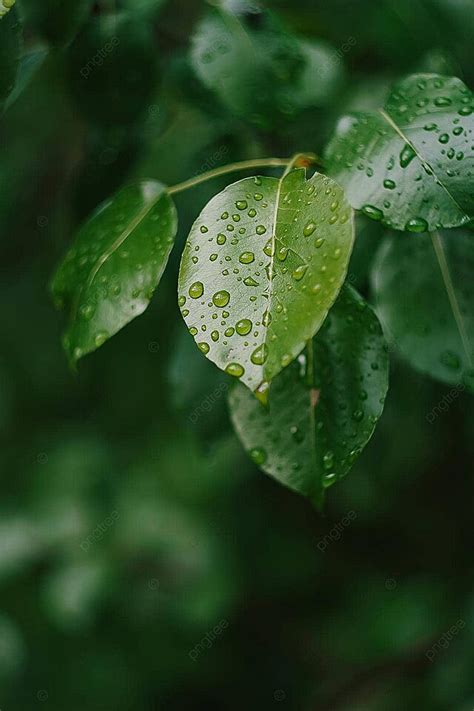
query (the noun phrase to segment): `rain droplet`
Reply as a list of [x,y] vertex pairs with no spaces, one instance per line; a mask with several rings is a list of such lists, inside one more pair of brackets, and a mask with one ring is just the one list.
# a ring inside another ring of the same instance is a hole
[[383,211],[376,207],[371,205],[364,205],[362,208],[362,212],[369,217],[377,221],[383,220]]
[[309,221],[304,228],[303,231],[304,236],[308,237],[312,235],[316,229],[317,225],[314,221]]
[[229,302],[230,298],[230,293],[224,290],[222,290],[217,292],[213,295],[212,300],[215,306],[221,308],[226,306]]
[[419,233],[426,232],[428,228],[428,224],[426,220],[422,218],[415,217],[411,219],[406,223],[405,228],[408,232]]
[[244,368],[241,364],[233,362],[234,363],[229,363],[226,368],[226,372],[230,375],[239,378],[245,373],[245,369]]
[[406,144],[400,153],[399,159],[400,161],[400,166],[403,168],[407,167],[411,161],[412,161],[416,154],[415,150],[411,146]]
[[202,283],[198,281],[192,284],[189,289],[189,296],[194,299],[198,299],[199,298],[203,295],[204,291],[204,287]]
[[268,357],[268,347],[266,344],[262,344],[253,351],[250,358],[251,362],[256,365],[260,365],[264,364]]
[[239,261],[244,264],[249,264],[253,262],[255,258],[255,257],[253,252],[244,252],[239,256]]
[[251,332],[252,326],[252,322],[248,319],[241,319],[236,325],[236,330],[239,335],[244,336]]
[[260,466],[264,464],[267,459],[267,454],[265,450],[261,448],[254,448],[249,453],[251,458],[256,465]]

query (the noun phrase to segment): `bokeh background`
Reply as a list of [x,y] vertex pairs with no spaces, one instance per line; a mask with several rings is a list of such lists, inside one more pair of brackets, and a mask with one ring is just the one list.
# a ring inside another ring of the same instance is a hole
[[[392,348],[391,386],[384,414],[372,441],[346,480],[330,490],[325,515],[257,470],[245,454],[230,427],[226,407],[227,379],[198,352],[179,315],[175,284],[180,252],[191,224],[210,197],[227,184],[218,179],[177,196],[181,227],[168,269],[147,312],[71,372],[60,344],[62,319],[50,303],[48,280],[82,220],[120,185],[146,176],[171,184],[234,160],[312,150],[320,155],[338,117],[349,110],[378,108],[391,82],[409,71],[453,73],[474,87],[474,9],[471,0],[268,0],[266,7],[279,31],[320,43],[321,71],[313,73],[319,94],[313,105],[276,111],[259,98],[265,116],[235,112],[199,80],[190,50],[192,36],[213,6],[197,0],[122,0],[84,3],[83,16],[70,23],[68,2],[17,0],[25,26],[25,52],[44,52],[28,85],[0,122],[1,330],[0,380],[1,474],[0,519],[0,704],[2,711],[97,711],[289,709],[308,711],[471,711],[474,706],[473,399],[461,391],[435,419],[428,416],[451,389],[414,372]],[[371,300],[369,273],[384,228],[358,217],[358,240],[350,271],[352,283]],[[224,1],[254,33],[269,17],[246,0]],[[85,80],[80,71],[104,44],[116,36],[118,44]]]

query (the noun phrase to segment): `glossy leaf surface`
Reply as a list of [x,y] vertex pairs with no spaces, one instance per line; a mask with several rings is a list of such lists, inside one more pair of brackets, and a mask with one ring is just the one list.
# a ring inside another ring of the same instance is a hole
[[312,353],[306,351],[277,377],[271,386],[268,407],[264,407],[243,385],[237,384],[231,392],[229,400],[233,424],[245,448],[257,465],[286,486],[308,497],[320,508],[323,502],[325,489],[346,474],[369,440],[382,411],[388,384],[388,354],[381,327],[372,309],[351,287],[344,287],[321,330],[312,342]]
[[474,233],[467,230],[439,232],[412,237],[397,235],[389,235],[380,247],[373,275],[378,312],[390,338],[413,367],[443,382],[464,385],[474,393],[474,284],[472,276],[474,268]]
[[99,208],[80,230],[75,242],[56,273],[52,285],[53,296],[57,304],[67,310],[68,324],[64,337],[64,345],[70,359],[74,363],[81,357],[95,350],[124,326],[146,309],[165,268],[172,248],[177,227],[176,209],[162,184],[155,182],[146,182],[125,188]]
[[203,353],[225,371],[240,378],[252,390],[271,380],[300,353],[305,344],[320,328],[344,281],[353,243],[353,214],[340,187],[327,177],[317,173],[306,181],[304,169],[296,169],[281,179],[267,177],[247,178],[230,185],[211,200],[193,225],[182,256],[179,278],[179,303],[187,325]]
[[395,85],[383,109],[375,113],[358,113],[342,118],[326,151],[329,173],[346,188],[349,201],[353,207],[393,228],[417,233],[444,227],[456,227],[470,222],[474,215],[474,95],[459,78],[416,73]]

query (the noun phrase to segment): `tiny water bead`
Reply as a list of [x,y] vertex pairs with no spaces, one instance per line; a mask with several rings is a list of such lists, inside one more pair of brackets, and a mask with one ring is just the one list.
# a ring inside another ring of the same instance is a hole
[[228,304],[230,300],[230,295],[228,291],[224,290],[220,290],[213,295],[212,300],[215,306],[222,308]]
[[267,344],[263,344],[256,348],[251,355],[250,359],[253,364],[258,365],[263,365],[266,361],[268,357],[268,346],[265,345]]
[[241,378],[244,375],[245,371],[244,367],[241,364],[233,362],[229,363],[226,367],[226,372],[230,375],[237,378]]
[[109,334],[105,331],[101,331],[94,335],[94,342],[97,347],[99,347],[105,343],[108,339],[109,338]]
[[373,205],[367,204],[362,207],[362,212],[367,216],[377,221],[383,220],[384,215],[383,211]]
[[249,264],[255,261],[255,256],[253,252],[243,252],[239,257],[239,261],[243,264]]
[[263,465],[267,459],[267,454],[265,450],[261,448],[255,448],[250,450],[249,454],[254,463],[259,466]]
[[205,342],[202,342],[198,344],[199,349],[205,354],[207,354],[208,353],[210,349],[209,345]]
[[202,282],[198,281],[192,284],[189,289],[189,296],[194,299],[198,299],[199,298],[203,295],[204,291],[204,286]]
[[303,230],[304,237],[308,237],[312,235],[316,229],[317,226],[315,222],[311,220],[306,225]]
[[237,209],[241,210],[245,210],[246,209],[248,205],[247,201],[243,200],[240,200],[235,203]]
[[249,334],[252,328],[252,322],[248,319],[241,319],[236,325],[236,329],[235,329],[239,335],[244,336]]
[[263,225],[259,225],[256,227],[256,231],[257,235],[263,235],[267,231],[265,226]]
[[417,233],[422,233],[428,231],[428,224],[426,220],[422,218],[416,217],[409,220],[406,224],[405,229],[410,232]]

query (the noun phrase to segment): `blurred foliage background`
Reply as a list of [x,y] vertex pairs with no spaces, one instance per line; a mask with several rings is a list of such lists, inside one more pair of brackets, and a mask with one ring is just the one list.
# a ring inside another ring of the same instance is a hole
[[[33,58],[31,81],[5,112],[0,125],[0,222],[2,238],[0,405],[2,481],[0,531],[0,703],[2,710],[141,711],[148,709],[284,709],[360,711],[470,711],[474,705],[474,591],[472,515],[473,402],[460,392],[437,418],[427,417],[450,389],[412,371],[392,348],[391,387],[384,415],[372,441],[347,479],[330,492],[325,516],[318,515],[308,503],[258,472],[233,436],[226,411],[227,379],[196,350],[175,304],[179,253],[195,216],[226,181],[214,180],[177,197],[181,226],[169,267],[148,311],[71,373],[60,345],[61,319],[51,306],[47,281],[81,221],[122,184],[146,176],[172,184],[232,160],[322,150],[339,116],[348,110],[377,108],[393,80],[410,71],[452,72],[474,86],[473,50],[474,12],[471,0],[274,0],[262,8],[246,0],[222,0],[265,53],[267,31],[271,41],[258,95],[247,90],[244,78],[231,97],[218,96],[198,49],[206,42],[219,52],[219,37],[207,40],[205,23],[216,8],[198,0],[125,0],[73,3],[18,0],[16,8],[24,23],[25,52]],[[369,271],[384,229],[360,216],[350,279],[370,301]],[[298,75],[301,48],[311,46],[313,63],[307,76]],[[464,623],[446,643],[446,633],[460,621]],[[239,70],[239,51],[227,70]],[[89,68],[100,49],[105,55]]]

